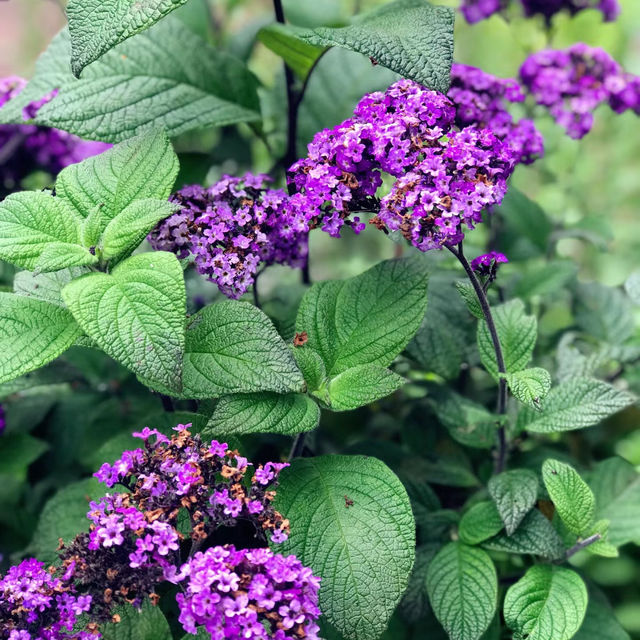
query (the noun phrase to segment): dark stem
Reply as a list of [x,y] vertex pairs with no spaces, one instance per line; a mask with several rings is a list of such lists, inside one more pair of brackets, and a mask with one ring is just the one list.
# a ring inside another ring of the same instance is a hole
[[592,544],[601,540],[601,534],[597,533],[579,541],[566,551],[565,555],[563,559],[567,560],[580,551],[584,549]]
[[162,404],[162,406],[165,412],[169,412],[171,413],[175,411],[175,410],[172,398],[164,394],[158,394]]
[[[471,267],[463,252],[462,242],[457,249],[448,246],[449,251],[457,258],[463,267],[473,287],[481,307],[493,344],[499,374],[506,374],[503,354],[495,324],[485,290]],[[498,448],[495,463],[495,473],[501,473],[505,467],[507,452],[506,428],[502,425],[498,425]],[[503,416],[506,412],[507,386],[505,378],[501,375],[498,383],[497,414]]]
[[304,450],[306,433],[303,432],[296,435],[290,453],[288,457],[288,461],[290,461],[294,458],[301,456]]

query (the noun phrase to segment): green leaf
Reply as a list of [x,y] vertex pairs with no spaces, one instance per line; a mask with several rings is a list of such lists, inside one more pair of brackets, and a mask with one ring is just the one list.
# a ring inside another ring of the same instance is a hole
[[17,273],[14,279],[14,292],[18,295],[48,302],[64,307],[61,291],[64,286],[73,279],[87,272],[87,269],[80,267],[73,267],[71,268],[49,273],[35,274],[28,271],[21,271]]
[[43,301],[7,293],[0,293],[0,352],[3,356],[0,360],[0,382],[5,382],[41,367],[56,358],[72,345],[82,333],[70,313],[59,306]]
[[333,411],[348,411],[371,403],[392,393],[402,386],[407,380],[387,369],[373,365],[362,365],[348,369],[332,379],[329,384],[328,391],[329,408]]
[[625,290],[629,298],[630,298],[634,305],[640,306],[640,270],[637,270],[631,273],[625,282],[624,285]]
[[[524,304],[521,300],[515,299],[492,309],[494,320],[502,350],[507,374],[524,370],[531,359],[537,336],[537,322],[535,317],[526,315]],[[478,347],[482,363],[489,373],[497,380],[498,372],[493,344],[490,333],[485,322],[480,322],[478,326]]]
[[296,363],[303,375],[307,386],[307,390],[311,392],[316,390],[321,387],[326,378],[326,371],[323,360],[317,352],[307,345],[299,347],[293,347],[292,350]]
[[73,73],[78,76],[87,65],[96,60],[119,43],[151,26],[188,0],[153,0],[142,3],[137,0],[69,0],[66,9],[71,39],[71,65]]
[[266,315],[251,304],[229,300],[207,306],[192,318],[187,331],[184,367],[184,394],[192,398],[209,398],[238,393],[261,391],[270,391],[278,393],[298,392],[303,390],[304,381],[290,351]]
[[294,26],[275,23],[262,28],[256,38],[277,55],[281,57],[300,79],[304,80],[318,59],[327,48],[320,46],[315,46],[298,37],[298,33],[307,31]]
[[589,594],[589,600],[584,620],[578,632],[572,640],[631,640],[629,635],[616,618],[609,603],[603,595],[596,591],[595,594],[590,587]]
[[551,390],[546,398],[541,404],[541,412],[526,408],[518,414],[517,428],[531,432],[550,433],[580,429],[592,426],[632,404],[635,398],[603,381],[587,378],[574,378],[564,382]]
[[451,640],[478,640],[490,625],[496,609],[498,585],[496,571],[492,561],[488,554],[480,549],[468,546],[459,542],[451,542],[438,553],[430,565],[427,576],[427,587],[432,608],[436,616],[447,632]]
[[463,543],[471,545],[476,545],[493,536],[503,529],[503,523],[494,502],[490,501],[481,501],[472,506],[463,516],[459,525],[459,533],[460,539]]
[[551,376],[548,371],[540,367],[536,367],[504,375],[510,390],[517,399],[524,404],[537,410],[540,405],[540,401],[544,399],[550,391],[552,383]]
[[476,318],[482,320],[484,317],[481,306],[479,302],[475,291],[472,285],[466,282],[456,282],[455,286],[464,301],[469,312]]
[[580,628],[585,615],[588,599],[586,587],[579,575],[573,571],[562,567],[546,565],[537,565],[530,568],[520,580],[509,588],[505,596],[504,615],[507,626],[514,631],[514,639],[541,640],[570,640]]
[[61,242],[54,242],[46,245],[35,265],[34,272],[37,275],[44,272],[53,272],[72,267],[78,267],[91,265],[98,263],[98,258],[88,250],[80,245]]
[[274,433],[291,435],[315,429],[318,425],[320,418],[320,411],[316,403],[307,396],[293,393],[285,394],[259,392],[257,393],[229,395],[221,398],[203,433],[203,437],[219,438],[217,436],[242,435],[252,433]]
[[47,443],[28,434],[22,433],[10,433],[3,434],[2,443],[0,447],[0,468],[3,475],[8,474],[15,476],[23,480],[26,479],[26,475],[28,466],[42,455],[50,447]]
[[417,547],[415,561],[408,587],[402,599],[399,607],[403,618],[411,623],[416,623],[431,612],[426,585],[426,577],[429,566],[442,545],[438,543],[431,542]]
[[82,230],[88,232],[90,244],[96,244],[106,224],[136,200],[155,199],[166,200],[171,193],[179,168],[178,159],[165,132],[161,130],[153,130],[123,142],[105,152],[64,168],[56,180],[56,196],[67,201],[86,219],[86,224],[96,228]]
[[548,519],[537,509],[532,509],[524,518],[513,534],[500,533],[482,544],[485,549],[516,554],[523,554],[540,556],[552,560],[560,559],[566,551],[562,540]]
[[417,330],[423,318],[426,306],[427,275],[418,261],[404,260],[389,260],[379,264],[360,275],[345,281],[333,281],[314,285],[305,295],[301,303],[296,321],[296,331],[308,333],[308,345],[320,354],[330,375],[335,375],[359,365],[370,364],[385,368],[397,356]]
[[107,225],[101,240],[102,252],[102,257],[107,260],[116,257],[129,254],[139,245],[158,222],[168,217],[180,207],[176,204],[156,199],[135,200],[130,204],[112,220]]
[[446,93],[449,87],[453,48],[453,34],[454,12],[450,9],[433,5],[423,0],[397,0],[356,18],[350,26],[337,28],[320,27],[309,31],[300,31],[299,37],[312,45],[321,46],[338,46],[361,53],[372,58],[378,63],[431,89]]
[[635,326],[631,302],[620,289],[609,287],[595,282],[593,283],[582,283],[577,287],[576,322],[580,328],[588,334],[611,344],[620,344],[632,335]]
[[0,258],[18,266],[33,271],[40,257],[50,243],[75,243],[79,241],[80,218],[63,200],[48,193],[41,192],[20,192],[9,195],[0,204]]
[[513,296],[528,299],[535,296],[542,296],[551,294],[565,287],[576,275],[578,268],[576,264],[573,260],[561,260],[545,261],[542,265],[527,269],[518,280],[513,290]]
[[139,609],[129,605],[118,607],[114,612],[120,616],[120,623],[106,623],[100,626],[100,630],[103,640],[172,640],[172,634],[167,620],[159,607],[153,605],[146,599]]
[[184,328],[186,309],[186,296],[182,269],[176,255],[165,252],[151,252],[134,256],[119,264],[110,274],[98,273],[87,274],[67,284],[63,290],[63,299],[84,331],[109,355],[138,375],[172,389],[180,390],[183,355],[185,343]]
[[384,632],[390,617],[406,588],[414,559],[415,525],[408,496],[399,479],[378,459],[360,456],[323,456],[294,460],[291,467],[282,472],[274,506],[292,522],[290,540],[276,547],[279,553],[294,554],[317,575],[322,575],[319,606],[326,618],[349,640],[373,640]]
[[154,128],[163,127],[173,137],[194,129],[256,120],[260,118],[256,79],[242,62],[229,54],[208,45],[179,20],[168,17],[136,37],[122,43],[85,69],[81,79],[76,79],[69,68],[70,44],[68,32],[64,30],[55,39],[38,61],[34,78],[24,91],[0,110],[0,122],[20,122],[22,108],[30,101],[41,97],[57,87],[59,94],[37,112],[35,123],[64,130],[82,137],[110,142],[118,142]]
[[618,557],[619,553],[616,547],[609,542],[609,535],[610,521],[605,519],[597,521],[590,530],[589,532],[581,537],[586,538],[596,534],[600,535],[601,539],[588,545],[585,549],[587,552],[591,554],[609,558]]
[[573,468],[569,465],[553,459],[547,459],[542,466],[542,476],[546,488],[558,514],[568,529],[577,535],[582,535],[587,533],[593,521],[595,512],[595,496],[587,484]]
[[488,484],[488,491],[495,503],[505,526],[507,535],[512,535],[516,530],[526,515],[534,506],[537,498],[538,490],[538,479],[535,473],[526,469],[517,469],[504,472],[491,478]]

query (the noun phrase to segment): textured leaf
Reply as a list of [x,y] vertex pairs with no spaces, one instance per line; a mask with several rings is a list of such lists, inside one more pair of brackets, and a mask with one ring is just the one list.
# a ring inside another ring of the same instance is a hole
[[14,292],[19,295],[52,303],[64,307],[61,291],[64,286],[73,279],[87,272],[85,268],[79,267],[76,267],[49,273],[37,274],[27,271],[21,271],[17,273],[14,279]]
[[523,578],[509,588],[505,596],[504,615],[507,626],[514,631],[516,639],[526,638],[530,640],[570,640],[580,628],[586,612],[588,598],[586,587],[579,575],[572,570],[561,567],[546,565],[537,565],[530,568]]
[[69,67],[70,45],[68,31],[62,31],[38,61],[34,78],[24,91],[0,111],[0,122],[21,122],[21,110],[30,101],[41,97],[56,87],[60,89],[58,95],[39,110],[35,119],[37,124],[59,128],[82,137],[116,143],[156,127],[164,127],[172,137],[193,129],[231,124],[259,119],[259,102],[256,89],[257,81],[241,61],[226,53],[209,46],[180,21],[169,16],[150,29],[116,47],[86,69],[79,80],[73,76]]
[[66,9],[71,39],[71,65],[73,73],[78,77],[83,68],[126,39],[148,28],[172,11],[183,4],[188,0],[148,0],[144,3],[137,0],[69,0]]
[[447,632],[451,640],[478,640],[490,625],[496,609],[498,585],[496,571],[492,561],[488,554],[480,549],[468,546],[459,542],[452,542],[447,545],[436,555],[429,568],[427,576],[427,587],[432,608],[436,616]]
[[251,433],[274,433],[291,435],[315,429],[319,423],[320,411],[316,403],[307,396],[299,394],[282,394],[259,392],[260,393],[240,394],[226,396],[220,399],[212,416],[203,433],[203,437],[216,438],[221,435],[241,435]]
[[441,547],[441,543],[427,543],[416,548],[416,555],[413,570],[409,581],[409,585],[402,599],[399,607],[404,619],[413,624],[431,612],[426,585],[426,577],[429,565]]
[[519,413],[517,423],[518,428],[533,432],[548,433],[580,429],[595,425],[633,403],[633,397],[605,382],[587,378],[573,378],[552,389],[541,405],[542,411],[538,412],[527,407]]
[[526,469],[517,469],[507,471],[491,478],[488,484],[488,490],[496,505],[506,529],[507,536],[514,533],[526,515],[534,506],[537,498],[538,490],[538,480],[535,473]]
[[104,640],[172,640],[172,634],[168,623],[160,608],[153,605],[146,599],[140,609],[127,605],[119,607],[114,611],[120,616],[120,623],[106,623],[100,626],[100,631]]
[[7,196],[0,204],[0,258],[25,269],[34,270],[40,257],[49,243],[57,242],[66,243],[77,243],[79,239],[80,218],[64,201],[45,192],[20,192]]
[[631,640],[630,636],[623,628],[620,623],[616,618],[609,604],[604,597],[599,594],[592,593],[590,588],[589,599],[584,620],[578,632],[572,640]]
[[258,391],[270,391],[280,393],[303,391],[304,381],[289,349],[277,333],[272,323],[264,313],[249,303],[233,301],[225,301],[206,307],[193,317],[187,331],[184,367],[184,394],[192,398],[208,398],[237,393],[246,393]]
[[598,540],[588,545],[585,549],[590,554],[609,558],[618,557],[619,553],[616,546],[615,546],[609,542],[609,535],[610,521],[605,519],[597,521],[583,537],[589,537],[593,535],[598,534],[602,537]]
[[79,245],[60,242],[54,242],[46,245],[39,257],[35,265],[34,272],[37,274],[45,272],[53,272],[73,267],[78,267],[91,265],[98,262],[98,258],[87,249]]
[[372,58],[378,63],[431,89],[446,93],[449,87],[453,48],[453,32],[454,14],[451,9],[432,5],[424,0],[396,0],[357,18],[350,26],[337,28],[321,27],[299,34],[302,39],[316,46],[337,46],[356,51]]
[[170,196],[179,167],[177,157],[166,134],[160,130],[152,130],[147,133],[128,140],[105,152],[63,169],[56,181],[56,193],[58,197],[71,203],[76,210],[90,222],[89,218],[95,217],[97,229],[90,233],[93,244],[97,243],[100,234],[108,222],[130,205],[133,201],[154,198],[165,200]]
[[110,356],[137,374],[172,389],[180,390],[183,354],[185,345],[184,328],[186,309],[186,296],[182,269],[176,255],[166,252],[152,252],[134,256],[121,263],[110,274],[90,273],[70,282],[63,290],[64,300],[83,330]]
[[456,282],[456,288],[464,301],[469,312],[477,319],[483,319],[484,316],[481,307],[474,289],[472,285],[466,282]]
[[315,391],[322,385],[326,378],[326,370],[321,356],[311,348],[306,345],[301,347],[293,347],[292,351],[297,365],[303,374],[307,387],[307,391]]
[[595,507],[595,496],[587,484],[571,466],[556,460],[549,459],[544,462],[542,469],[543,481],[558,514],[568,529],[577,535],[582,535],[587,533],[594,519]]
[[380,460],[359,456],[323,456],[295,460],[290,468],[282,472],[275,505],[291,522],[291,535],[288,541],[276,547],[279,553],[294,553],[322,579],[319,606],[329,622],[348,640],[373,640],[382,634],[391,615],[405,590],[414,560],[415,526],[408,495],[398,479]]
[[550,390],[552,382],[551,377],[548,371],[542,368],[536,367],[508,374],[505,376],[508,386],[515,397],[522,403],[538,410],[540,401],[546,397]]
[[298,77],[305,79],[315,63],[325,50],[325,47],[312,45],[297,36],[299,32],[305,32],[305,30],[294,26],[275,23],[263,28],[258,32],[257,38],[268,48],[282,58]]
[[[492,309],[493,315],[504,358],[506,373],[513,373],[523,370],[531,359],[537,336],[537,322],[535,317],[526,315],[523,301],[515,299]],[[485,321],[478,324],[478,347],[482,363],[495,379],[499,375],[492,340]]]
[[328,389],[329,408],[334,411],[348,411],[369,404],[394,392],[406,382],[404,378],[389,370],[375,365],[362,365],[348,369],[332,379],[329,384]]
[[0,382],[5,382],[41,367],[56,358],[74,343],[81,334],[80,329],[68,311],[56,305],[43,301],[8,293],[0,293],[0,352],[3,356],[0,360]]
[[296,331],[308,333],[308,345],[320,354],[330,374],[335,375],[358,365],[368,364],[386,367],[406,345],[421,323],[426,307],[427,274],[417,261],[403,260],[389,260],[379,264],[360,275],[345,281],[338,281],[316,284],[305,295],[301,303],[296,322]]
[[564,554],[565,548],[562,540],[548,519],[537,509],[532,509],[524,518],[513,534],[500,533],[481,544],[487,550],[500,551],[515,554],[527,554],[540,556],[552,560],[561,558]]
[[632,304],[620,289],[612,288],[599,283],[582,283],[577,287],[576,322],[580,328],[590,335],[612,344],[620,344],[632,335],[635,325],[632,310]]
[[131,253],[144,239],[158,222],[168,217],[178,209],[178,205],[157,199],[135,200],[121,212],[106,226],[102,239],[102,255],[105,260]]
[[503,529],[503,523],[494,502],[490,501],[484,501],[474,504],[463,516],[459,525],[459,534],[461,542],[471,545],[476,545],[493,536]]

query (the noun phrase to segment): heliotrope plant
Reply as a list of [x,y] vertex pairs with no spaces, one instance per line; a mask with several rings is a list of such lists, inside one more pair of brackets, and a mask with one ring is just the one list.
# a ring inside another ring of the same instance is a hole
[[[639,111],[639,82],[606,52],[577,43],[564,50],[535,51],[522,63],[519,78],[500,78],[478,67],[453,62],[453,11],[422,0],[395,0],[342,25],[309,28],[288,24],[280,0],[274,0],[275,20],[255,37],[284,60],[280,81],[260,85],[244,61],[195,34],[201,14],[168,15],[180,2],[131,2],[68,0],[68,24],[40,59],[30,83],[6,78],[0,111],[0,164],[5,198],[0,202],[0,258],[8,264],[0,293],[0,467],[2,518],[0,597],[0,640],[244,638],[365,640],[434,636],[454,640],[627,638],[591,576],[591,556],[614,557],[640,538],[638,474],[632,463],[613,455],[609,428],[626,428],[635,408],[640,354],[632,306],[640,302],[637,273],[620,289],[577,281],[577,267],[558,252],[558,239],[593,237],[546,211],[511,184],[514,176],[545,167],[545,142],[536,119],[547,111],[571,138],[582,138],[592,127],[594,109],[606,102],[614,112]],[[368,238],[397,255],[351,277],[310,283],[334,259],[314,263],[313,244],[323,233],[325,245],[365,256]],[[523,2],[523,13],[551,20],[556,13],[598,8],[606,21],[618,16],[617,2]],[[344,77],[360,64],[363,83],[345,109],[321,100],[349,93]],[[505,2],[463,2],[470,23],[508,9]],[[36,168],[52,174],[45,190],[20,191]],[[221,127],[214,152],[190,130]],[[303,133],[318,103],[327,127]],[[81,138],[99,141],[80,163]]]

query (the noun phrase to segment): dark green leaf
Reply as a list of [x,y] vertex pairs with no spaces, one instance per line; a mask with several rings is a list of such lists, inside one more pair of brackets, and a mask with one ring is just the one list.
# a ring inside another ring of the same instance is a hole
[[473,505],[463,516],[459,525],[459,533],[460,539],[463,543],[471,545],[476,545],[495,535],[503,529],[503,523],[494,502],[490,501],[482,501]]
[[507,535],[512,535],[516,530],[528,512],[532,509],[536,502],[538,491],[538,480],[535,473],[526,469],[516,469],[499,474],[491,478],[488,484],[488,490],[497,507],[505,526]]
[[258,39],[267,47],[282,58],[286,63],[301,79],[305,79],[312,67],[325,50],[325,47],[313,45],[298,37],[298,33],[306,31],[298,27],[275,23],[261,29],[258,34]]

